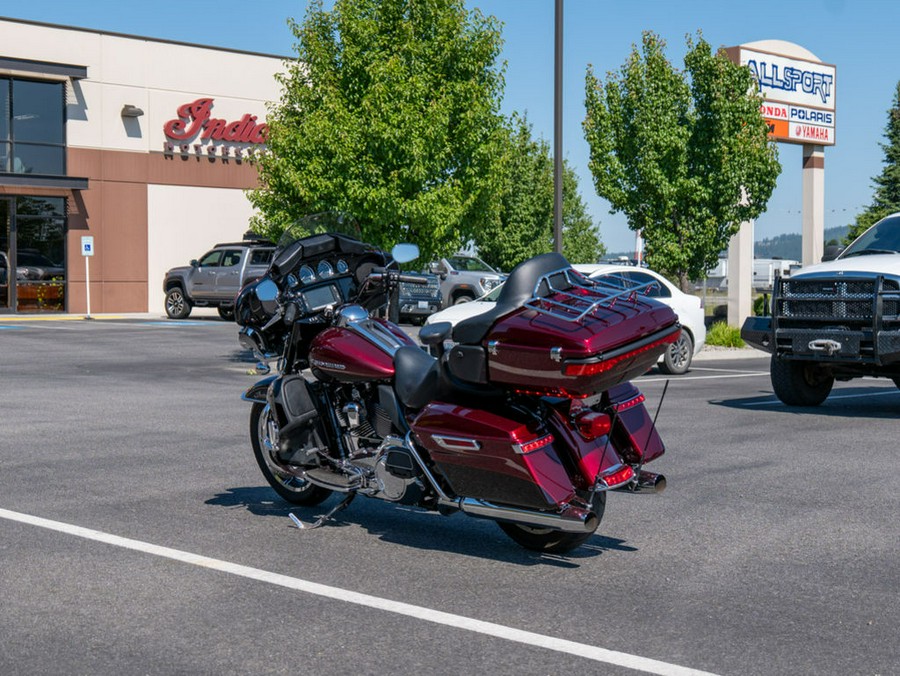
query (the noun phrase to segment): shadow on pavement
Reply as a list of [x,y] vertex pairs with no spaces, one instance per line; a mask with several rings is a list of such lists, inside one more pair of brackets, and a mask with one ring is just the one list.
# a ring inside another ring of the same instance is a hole
[[[580,547],[566,554],[543,554],[524,549],[505,536],[495,524],[487,520],[472,518],[462,514],[456,514],[446,517],[436,513],[399,505],[390,504],[377,500],[360,498],[321,527],[321,530],[355,525],[386,542],[422,550],[440,551],[528,566],[537,565],[550,565],[567,568],[579,568],[579,560],[593,558],[609,551],[636,552],[637,548],[627,545],[625,541],[596,534]],[[241,507],[258,516],[273,516],[285,518],[292,512],[304,521],[311,521],[328,510],[341,496],[334,496],[324,503],[314,507],[293,506],[282,500],[267,486],[230,488],[207,500],[205,504],[232,508]]]

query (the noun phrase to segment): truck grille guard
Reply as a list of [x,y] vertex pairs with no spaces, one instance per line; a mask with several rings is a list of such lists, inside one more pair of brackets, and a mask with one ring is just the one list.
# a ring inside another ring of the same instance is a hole
[[842,347],[855,346],[853,360],[880,364],[886,356],[892,362],[900,358],[900,284],[895,280],[880,275],[869,277],[836,276],[803,278],[776,277],[772,302],[772,333],[775,343],[772,347],[777,355],[793,352],[798,341],[804,345],[803,352],[820,360],[847,360],[847,354],[841,354]]

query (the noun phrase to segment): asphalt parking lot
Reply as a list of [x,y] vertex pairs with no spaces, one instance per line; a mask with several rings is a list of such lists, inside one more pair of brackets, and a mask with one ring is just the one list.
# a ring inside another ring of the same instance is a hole
[[[887,380],[868,379],[839,384],[824,405],[815,409],[788,409],[772,396],[765,357],[702,359],[686,376],[672,377],[657,421],[668,451],[651,469],[666,474],[670,485],[662,496],[611,494],[598,534],[568,556],[541,556],[518,548],[493,524],[459,515],[447,518],[360,498],[323,529],[300,532],[256,468],[248,442],[249,407],[239,396],[254,380],[252,359],[237,343],[235,326],[206,316],[179,322],[147,317],[57,321],[6,321],[0,321],[0,674],[454,674],[679,673],[754,674],[897,674],[900,579],[898,505],[900,390]],[[653,371],[637,381],[654,412],[667,379]]]

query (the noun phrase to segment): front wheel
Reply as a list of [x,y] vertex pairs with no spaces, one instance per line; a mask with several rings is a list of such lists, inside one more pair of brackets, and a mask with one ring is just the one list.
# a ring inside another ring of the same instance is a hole
[[[504,522],[497,522],[504,533],[521,546],[530,550],[549,553],[564,553],[575,549],[588,540],[594,533],[596,529],[588,533],[570,533],[548,528],[544,528]],[[605,511],[606,492],[596,493],[593,502],[593,510],[597,517],[597,527],[602,519]]]
[[690,335],[683,329],[678,339],[673,343],[669,345],[664,354],[663,360],[658,368],[664,373],[674,375],[680,375],[686,373],[691,366],[694,345]]
[[276,452],[278,441],[278,422],[269,405],[260,403],[254,403],[251,411],[250,424],[250,435],[255,458],[265,478],[280,497],[293,504],[311,506],[319,504],[329,497],[331,491],[299,478],[285,471],[273,460],[272,453]]
[[793,406],[818,406],[827,398],[834,384],[834,377],[827,368],[814,362],[779,359],[773,355],[771,359],[770,370],[771,381],[775,394],[783,403]]
[[220,318],[226,321],[234,321],[235,315],[235,309],[233,305],[229,306],[220,306],[216,309],[220,317]]
[[167,292],[165,300],[165,310],[168,317],[172,319],[184,319],[191,313],[192,305],[181,288],[176,286],[172,288]]

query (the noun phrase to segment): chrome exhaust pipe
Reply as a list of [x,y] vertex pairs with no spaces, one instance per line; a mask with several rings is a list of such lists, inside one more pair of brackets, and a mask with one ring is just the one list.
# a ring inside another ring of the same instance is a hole
[[554,513],[497,505],[482,500],[471,498],[461,498],[449,502],[448,506],[453,505],[470,516],[498,521],[505,521],[534,527],[545,528],[574,533],[593,533],[599,525],[600,520],[593,511],[567,505],[563,510]]
[[667,483],[666,479],[663,475],[644,471],[640,471],[638,478],[637,485],[635,490],[639,492],[644,492],[661,493],[665,490]]

